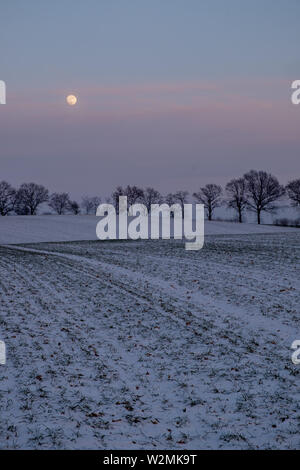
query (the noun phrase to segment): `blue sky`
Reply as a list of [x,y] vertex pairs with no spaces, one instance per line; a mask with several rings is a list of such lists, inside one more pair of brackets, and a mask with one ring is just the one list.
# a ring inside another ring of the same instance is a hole
[[284,76],[298,73],[299,62],[298,57],[300,1],[296,0],[203,0],[55,0],[50,2],[37,0],[7,0],[1,2],[0,33],[2,54],[1,67],[9,83],[14,86],[44,86],[65,83],[89,82],[114,83],[150,80],[186,80],[219,79],[231,77]]
[[[117,184],[150,184],[165,192],[181,188],[193,191],[201,184],[214,181],[222,183],[254,166],[272,171],[285,181],[299,174],[299,110],[290,104],[290,83],[300,78],[298,45],[299,37],[300,2],[296,0],[197,0],[76,0],[28,1],[6,0],[1,2],[0,27],[1,60],[0,77],[7,83],[7,105],[0,107],[0,146],[1,178],[7,179],[16,185],[24,181],[34,180],[44,183],[52,190],[69,190],[75,197],[85,192],[106,194]],[[65,95],[71,92],[78,94],[78,106],[71,109],[64,104]]]

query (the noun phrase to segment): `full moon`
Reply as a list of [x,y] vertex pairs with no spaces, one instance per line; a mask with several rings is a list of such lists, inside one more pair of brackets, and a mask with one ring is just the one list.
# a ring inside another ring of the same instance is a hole
[[66,97],[66,101],[68,105],[73,106],[77,103],[77,97],[74,95],[69,95]]

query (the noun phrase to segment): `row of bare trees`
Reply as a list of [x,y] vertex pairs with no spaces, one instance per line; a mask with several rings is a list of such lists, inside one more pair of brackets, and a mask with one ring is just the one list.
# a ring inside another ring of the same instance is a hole
[[23,183],[17,191],[15,188],[5,181],[0,182],[0,183],[0,215],[5,216],[12,212],[18,215],[36,215],[38,207],[43,203],[47,203],[49,207],[51,207],[55,213],[61,215],[69,212],[76,215],[80,213],[81,209],[87,214],[96,213],[96,210],[101,201],[100,197],[92,197],[84,196],[82,199],[81,205],[76,201],[71,199],[67,192],[49,194],[49,191],[44,186],[33,183]]
[[10,184],[3,180],[0,184],[0,214],[4,216],[13,211],[17,214],[28,215],[32,215],[36,214],[38,206],[43,202],[48,201],[49,195],[48,190],[42,186],[34,183],[23,183],[18,190],[14,189]]
[[300,206],[300,178],[289,182],[285,187],[280,184],[275,176],[264,171],[259,171],[251,170],[240,178],[231,180],[226,186],[226,190],[228,197],[228,206],[234,209],[238,214],[239,222],[242,222],[243,213],[247,209],[255,212],[257,217],[257,223],[261,224],[261,215],[262,211],[271,212],[276,209],[276,201],[280,199],[283,195],[287,194],[291,201],[293,206]]
[[[246,210],[255,211],[257,218],[257,223],[261,224],[261,215],[262,211],[269,212],[274,211],[276,201],[287,193],[293,205],[300,207],[300,179],[296,179],[288,183],[286,187],[280,185],[276,177],[264,171],[251,170],[242,177],[228,181],[224,192],[221,186],[214,184],[208,184],[192,194],[194,198],[198,203],[204,204],[208,219],[212,220],[215,209],[224,204],[236,211],[239,222],[243,222],[243,215]],[[11,212],[21,215],[35,215],[39,206],[43,203],[47,203],[57,214],[64,214],[68,212],[78,215],[81,211],[87,214],[95,214],[98,206],[101,202],[100,197],[83,196],[80,206],[76,201],[71,200],[68,193],[54,193],[50,195],[48,190],[44,186],[33,183],[23,183],[17,191],[8,183],[3,180],[0,184],[0,213],[3,217]],[[137,186],[128,186],[123,189],[120,185],[105,202],[112,202],[118,211],[119,196],[127,195],[128,206],[138,202],[144,203],[149,212],[152,204],[160,204],[164,202],[170,205],[177,203],[183,208],[184,204],[188,202],[189,192],[184,190],[162,196],[160,192],[150,187],[143,189]]]
[[[264,171],[259,171],[251,170],[242,177],[232,180],[226,184],[225,191],[225,195],[221,186],[214,184],[209,184],[200,188],[198,192],[193,193],[194,199],[199,203],[204,204],[208,220],[212,220],[215,209],[224,204],[233,209],[237,212],[239,222],[243,222],[243,215],[246,210],[250,210],[255,212],[257,217],[257,223],[261,224],[261,215],[262,211],[271,212],[276,209],[276,201],[286,194],[289,196],[293,206],[300,206],[300,179],[294,180],[288,183],[286,187],[280,185],[276,177]],[[126,195],[128,200],[128,206],[137,202],[143,202],[149,211],[152,204],[165,202],[170,205],[178,202],[183,209],[184,204],[188,202],[189,191],[178,191],[174,193],[170,193],[164,198],[159,192],[152,188],[143,189],[136,186],[127,186],[125,189],[119,186],[112,195],[113,203],[118,211],[118,200],[120,195]]]
[[38,207],[43,203],[47,203],[57,214],[64,214],[67,210],[77,215],[80,211],[80,207],[76,201],[72,201],[67,193],[54,193],[50,195],[48,190],[44,186],[33,183],[23,183],[18,190],[14,188],[8,183],[5,180],[0,183],[0,215],[4,216],[12,212],[16,213],[18,215],[36,215]]

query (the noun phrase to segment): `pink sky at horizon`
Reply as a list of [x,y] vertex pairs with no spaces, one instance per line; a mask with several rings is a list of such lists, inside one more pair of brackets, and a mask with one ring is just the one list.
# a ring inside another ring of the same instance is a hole
[[[237,80],[217,82],[189,82],[183,81],[131,84],[108,87],[102,85],[75,90],[37,90],[26,95],[8,91],[7,106],[1,108],[1,127],[0,132],[3,176],[17,186],[24,181],[36,180],[58,191],[69,191],[76,197],[84,192],[87,185],[93,193],[99,191],[95,176],[97,167],[103,168],[109,175],[101,184],[101,195],[109,193],[118,184],[135,184],[156,186],[163,192],[176,190],[180,182],[182,189],[196,190],[199,185],[214,181],[224,183],[226,179],[238,176],[253,167],[264,169],[278,175],[285,183],[293,176],[287,167],[299,168],[297,153],[300,142],[298,123],[299,109],[291,104],[289,83],[286,79],[273,80],[267,79],[245,80],[244,86]],[[65,102],[65,96],[70,92],[78,95],[78,104],[71,108]],[[70,168],[78,168],[80,178],[73,175],[73,181],[68,179]],[[16,168],[22,164],[22,172],[18,175]],[[273,159],[268,162],[269,153],[273,151]],[[90,177],[82,177],[85,171]]]

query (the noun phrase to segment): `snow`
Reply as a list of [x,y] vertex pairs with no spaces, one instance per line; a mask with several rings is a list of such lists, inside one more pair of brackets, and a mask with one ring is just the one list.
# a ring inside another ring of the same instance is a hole
[[[71,241],[96,240],[96,227],[99,217],[87,215],[74,216],[70,215],[61,216],[49,215],[50,216],[43,215],[39,216],[20,216],[0,217],[0,244],[9,244],[30,243],[60,241]],[[220,234],[240,234],[263,233],[274,233],[291,232],[297,229],[267,225],[247,224],[249,223],[241,224],[233,222],[205,221],[205,235]]]
[[[206,224],[207,229],[204,249],[196,252],[187,252],[182,241],[118,241],[110,242],[90,241],[0,246],[0,339],[5,341],[7,349],[7,365],[0,365],[0,397],[1,401],[0,448],[61,449],[299,449],[299,367],[292,363],[290,345],[300,336],[299,325],[299,231],[274,227],[212,222]],[[34,229],[30,229],[30,218],[6,217],[1,243],[34,242],[43,237],[65,237],[94,235],[96,218],[92,217],[34,217]],[[8,224],[19,227],[9,239]]]

